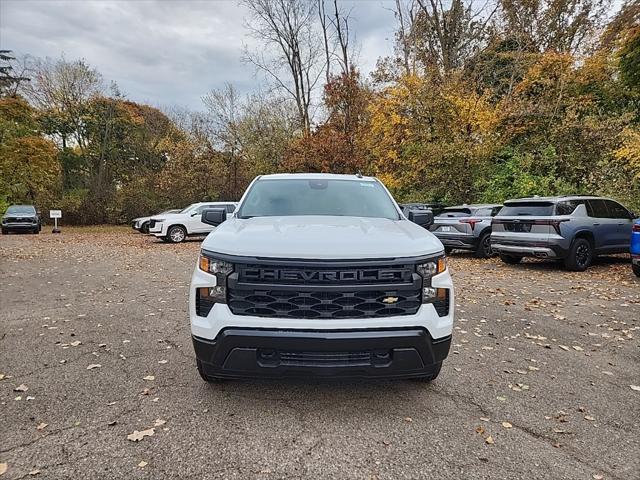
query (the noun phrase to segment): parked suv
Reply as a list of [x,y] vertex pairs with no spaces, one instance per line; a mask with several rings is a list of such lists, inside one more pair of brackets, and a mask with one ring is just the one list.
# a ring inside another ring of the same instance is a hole
[[491,220],[501,209],[503,205],[491,204],[467,204],[459,206],[448,207],[435,217],[434,222],[430,229],[440,240],[443,244],[447,253],[453,249],[472,250],[478,258],[489,258],[492,254],[490,238],[491,234]]
[[[132,220],[131,223],[132,228],[142,233],[147,234],[149,233],[149,227],[150,221],[152,217],[148,216],[149,217],[139,217]],[[162,217],[162,215],[166,215],[171,214],[178,213],[182,210],[178,209],[170,209],[172,210],[167,210],[155,215],[157,217]]]
[[632,259],[632,270],[636,276],[640,277],[640,218],[634,222],[632,229],[632,234],[630,250],[631,255]]
[[563,260],[568,270],[583,271],[588,268],[597,254],[628,253],[632,224],[634,215],[618,202],[605,198],[589,196],[562,196],[560,197],[535,197],[506,201],[503,208],[493,220],[491,240],[492,248],[499,253],[504,262],[514,264],[519,262],[525,256]]
[[191,328],[198,369],[203,379],[209,381],[227,377],[336,376],[347,377],[410,377],[430,381],[437,376],[450,347],[454,313],[453,288],[441,242],[425,228],[433,219],[432,212],[409,212],[410,220],[405,217],[386,189],[377,179],[358,175],[302,174],[280,174],[259,177],[252,182],[234,214],[225,221],[227,214],[223,209],[205,210],[202,215],[204,223],[220,226],[205,239],[191,282],[189,306]]
[[3,216],[1,222],[1,228],[2,234],[7,234],[11,232],[29,232],[37,235],[41,230],[41,219],[35,207],[31,205],[12,205],[7,210]]
[[175,243],[179,243],[185,240],[188,236],[203,235],[212,231],[215,227],[201,221],[201,215],[204,210],[209,208],[221,208],[230,213],[234,211],[237,204],[232,202],[203,202],[193,204],[178,212],[173,214],[165,214],[151,217],[149,221],[149,233],[165,241]]
[[414,210],[429,210],[433,212],[434,216],[442,212],[446,206],[445,204],[438,202],[431,202],[427,203],[409,203],[399,204],[403,214],[408,215],[408,212]]

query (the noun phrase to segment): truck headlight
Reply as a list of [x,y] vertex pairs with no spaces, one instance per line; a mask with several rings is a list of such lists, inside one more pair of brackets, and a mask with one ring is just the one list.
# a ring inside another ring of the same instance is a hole
[[431,283],[432,277],[445,271],[447,269],[445,256],[443,255],[428,262],[416,265],[416,270],[423,280],[422,283],[422,303],[431,303],[446,296],[446,289],[432,287]]
[[198,289],[199,298],[205,298],[209,301],[215,303],[226,303],[226,297],[227,277],[234,271],[234,265],[228,262],[201,254],[199,258],[198,265],[199,269],[216,277],[216,286],[203,288]]

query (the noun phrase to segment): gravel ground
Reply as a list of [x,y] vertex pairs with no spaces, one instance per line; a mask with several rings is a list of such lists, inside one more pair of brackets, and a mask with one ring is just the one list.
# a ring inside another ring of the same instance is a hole
[[[451,255],[449,263],[457,290],[457,315],[452,351],[439,378],[431,386],[410,381],[378,382],[228,382],[213,386],[203,383],[196,372],[187,316],[187,292],[200,241],[176,245],[163,244],[125,228],[64,229],[62,234],[0,236],[0,471],[3,478],[264,478],[463,478],[638,479],[640,470],[640,282],[632,276],[627,258],[607,258],[585,273],[568,273],[554,263],[529,263],[510,267],[497,260],[477,260],[465,254]],[[151,429],[153,433],[134,443],[127,435]]]

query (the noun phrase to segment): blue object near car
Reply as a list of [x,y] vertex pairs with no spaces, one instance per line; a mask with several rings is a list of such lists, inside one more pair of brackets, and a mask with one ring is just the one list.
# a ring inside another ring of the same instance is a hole
[[636,276],[640,277],[640,219],[636,219],[633,225],[632,230],[630,249],[631,256],[632,260],[632,267],[633,271]]

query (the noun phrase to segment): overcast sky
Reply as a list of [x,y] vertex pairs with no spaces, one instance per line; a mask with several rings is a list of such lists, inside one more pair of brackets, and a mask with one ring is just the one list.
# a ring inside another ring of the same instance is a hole
[[[255,45],[255,41],[248,36],[244,25],[246,9],[233,0],[70,0],[0,0],[0,49],[13,50],[16,55],[28,54],[39,57],[59,58],[62,53],[68,59],[83,58],[102,73],[106,81],[115,80],[129,99],[158,106],[181,105],[201,110],[201,96],[212,89],[219,88],[229,81],[245,92],[257,89],[262,79],[251,66],[241,61],[243,44]],[[343,0],[344,7],[352,9],[352,26],[359,49],[359,64],[366,75],[373,69],[378,58],[392,53],[394,25],[393,0]]]

